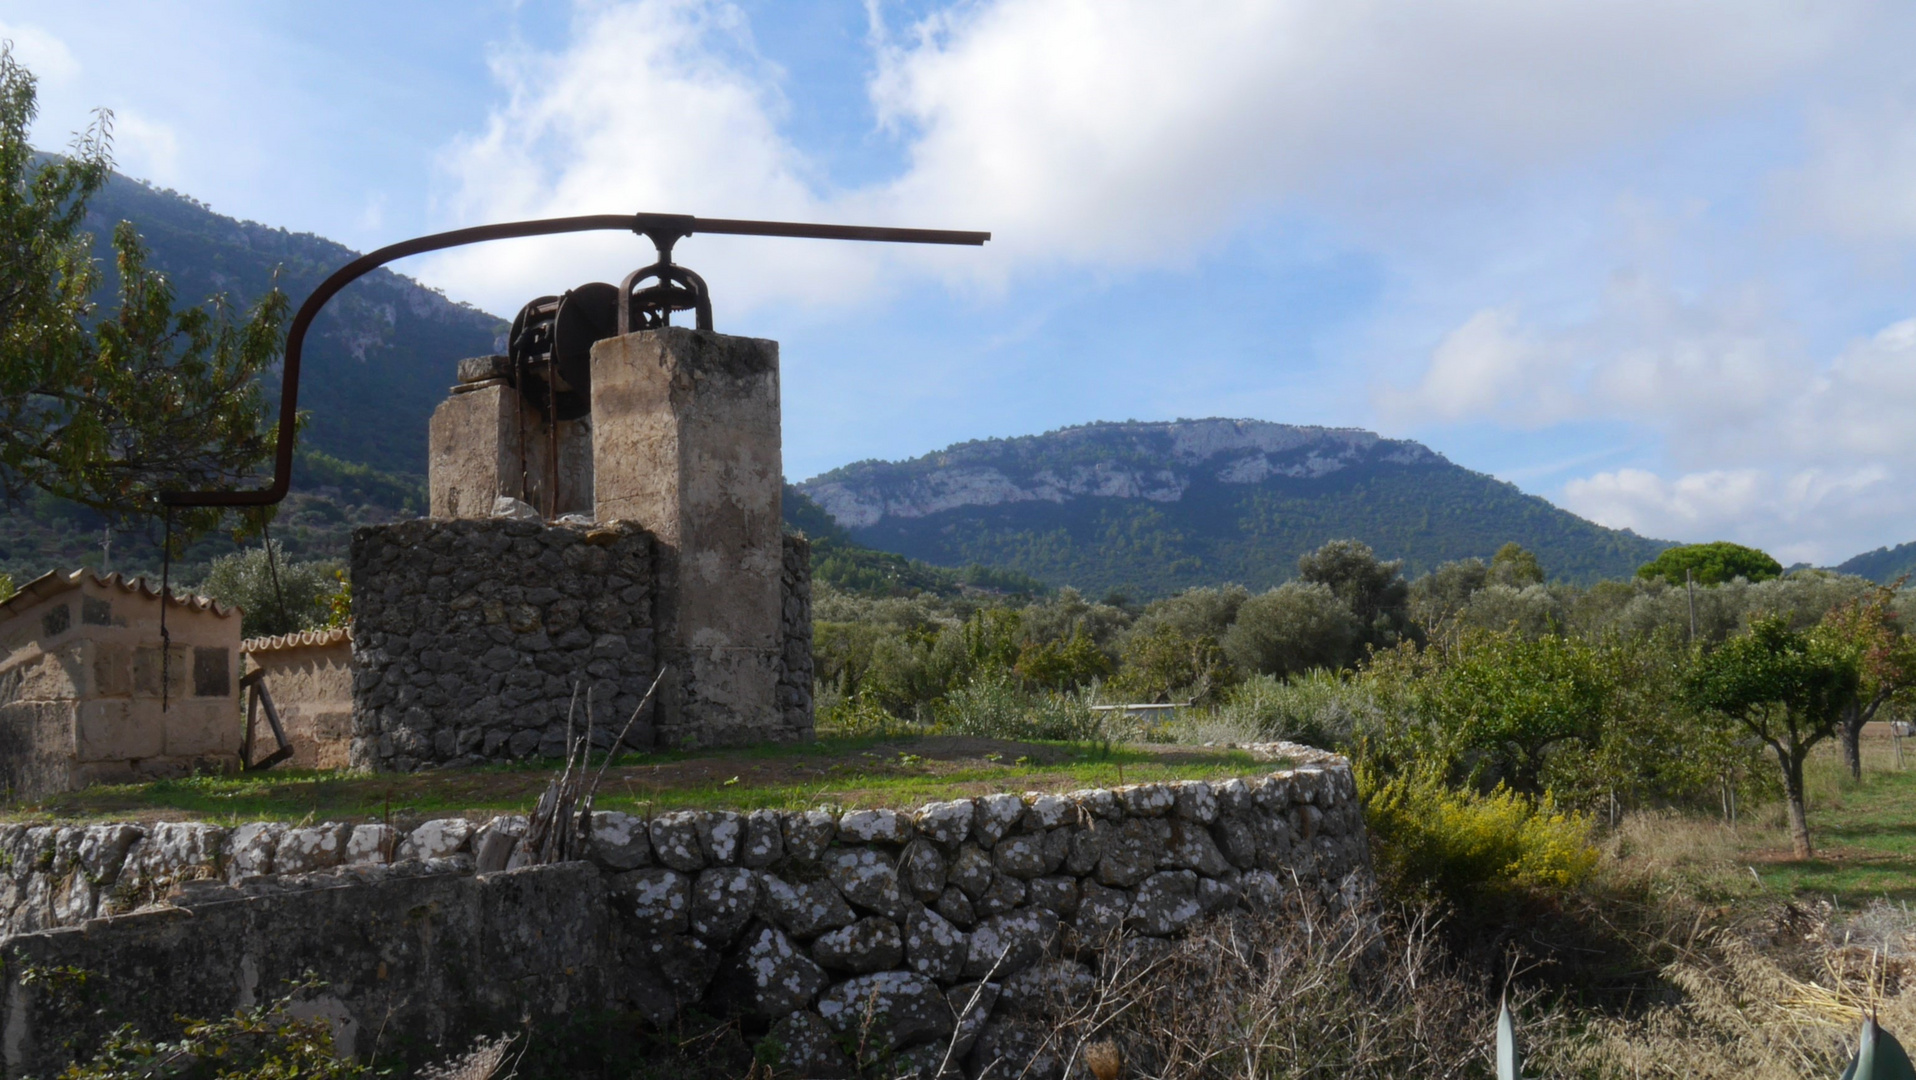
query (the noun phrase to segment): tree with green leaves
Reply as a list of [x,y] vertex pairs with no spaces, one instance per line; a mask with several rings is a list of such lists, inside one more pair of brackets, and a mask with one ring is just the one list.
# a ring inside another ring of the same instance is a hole
[[1554,635],[1531,639],[1509,632],[1478,632],[1465,635],[1452,647],[1425,694],[1425,712],[1451,741],[1453,754],[1477,786],[1487,789],[1499,782],[1528,795],[1542,794],[1546,760],[1561,744],[1572,743],[1594,750],[1602,740],[1611,695],[1597,665],[1597,651],[1589,643]]
[[1367,544],[1354,540],[1332,540],[1298,559],[1298,577],[1305,582],[1325,584],[1350,610],[1358,625],[1358,643],[1384,649],[1410,635],[1414,627],[1409,614],[1410,585],[1401,575],[1402,560],[1381,561]]
[[1846,763],[1855,779],[1861,780],[1860,738],[1863,727],[1888,703],[1916,695],[1916,641],[1906,633],[1895,607],[1896,587],[1875,586],[1865,594],[1828,612],[1818,627],[1828,637],[1831,647],[1847,654],[1859,673],[1857,694],[1843,706],[1840,735]]
[[266,546],[248,548],[214,560],[203,582],[195,588],[198,593],[242,610],[243,632],[247,638],[295,633],[325,626],[334,614],[334,602],[344,584],[335,562],[291,562],[278,541],[270,541],[270,554]]
[[1856,656],[1831,633],[1793,631],[1781,617],[1763,615],[1753,620],[1749,630],[1699,658],[1686,680],[1685,694],[1690,705],[1702,715],[1722,717],[1738,725],[1772,749],[1781,769],[1795,856],[1808,859],[1813,854],[1805,803],[1804,762],[1813,746],[1835,733],[1845,708],[1857,696],[1860,674]]
[[1525,586],[1545,583],[1545,574],[1536,555],[1514,542],[1507,542],[1494,554],[1489,565],[1488,577],[1490,582],[1520,588]]
[[1659,579],[1680,587],[1690,581],[1699,586],[1717,585],[1740,578],[1753,583],[1774,579],[1782,574],[1783,566],[1766,552],[1725,541],[1671,547],[1638,569],[1637,577],[1648,579]]
[[1292,581],[1244,601],[1221,644],[1227,657],[1243,672],[1285,677],[1318,668],[1343,668],[1357,659],[1355,647],[1361,630],[1354,615],[1326,584]]
[[[217,301],[178,309],[167,276],[151,267],[134,226],[122,221],[113,234],[117,290],[111,311],[95,307],[103,276],[82,226],[88,201],[110,178],[111,115],[103,110],[65,156],[39,155],[27,141],[37,110],[35,80],[13,57],[10,46],[0,45],[0,497],[17,502],[38,489],[122,519],[155,514],[159,490],[231,486],[251,474],[271,450],[274,432],[264,421],[258,377],[279,357],[287,300],[273,289],[241,320]],[[176,529],[187,537],[218,525],[220,511],[201,508],[176,515]]]

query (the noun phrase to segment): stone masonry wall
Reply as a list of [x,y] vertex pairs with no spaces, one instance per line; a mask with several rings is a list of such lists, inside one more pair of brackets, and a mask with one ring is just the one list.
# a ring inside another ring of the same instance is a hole
[[[1259,748],[1305,764],[1255,778],[953,800],[902,811],[594,814],[588,862],[518,867],[523,818],[430,821],[403,833],[381,824],[0,826],[0,936],[0,1029],[6,1077],[63,1066],[64,1042],[133,1019],[152,1033],[170,1031],[178,1015],[218,1015],[311,972],[327,986],[302,1007],[331,1020],[343,1046],[366,1056],[381,1031],[404,1032],[439,1047],[576,1011],[608,1008],[667,1025],[688,1008],[735,1018],[783,1046],[784,1067],[802,1076],[840,1076],[866,1022],[869,1053],[892,1056],[892,1076],[929,1076],[948,1048],[971,1076],[1043,1038],[1030,1003],[1090,980],[1088,964],[1114,947],[1149,951],[1208,914],[1270,909],[1297,888],[1338,909],[1364,905],[1375,884],[1351,772],[1342,758],[1285,743]],[[57,982],[31,976],[70,965],[94,974],[87,1014],[65,1012]],[[383,1061],[407,1048],[380,1043]],[[1027,1075],[1056,1076],[1056,1060]]]
[[[656,671],[652,633],[653,543],[648,533],[626,523],[582,526],[499,519],[451,520],[426,519],[357,529],[352,544],[354,691],[352,765],[405,772],[430,764],[458,764],[564,755],[568,712],[577,688],[577,723],[584,728],[589,701],[596,745],[607,747],[637,706]],[[627,740],[634,747],[650,748],[654,732],[643,716]]]
[[778,685],[778,705],[787,726],[801,738],[809,739],[814,731],[813,695],[814,684],[810,542],[805,537],[787,533],[784,537],[781,588],[782,601],[781,628],[782,651]]

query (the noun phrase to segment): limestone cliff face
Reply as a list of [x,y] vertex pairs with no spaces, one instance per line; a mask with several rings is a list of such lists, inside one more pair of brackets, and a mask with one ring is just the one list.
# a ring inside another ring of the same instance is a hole
[[1254,485],[1275,477],[1317,479],[1357,465],[1387,462],[1400,465],[1447,464],[1442,456],[1415,442],[1387,439],[1360,429],[1298,426],[1251,420],[1208,419],[1153,423],[1096,423],[1023,438],[969,442],[902,463],[863,462],[837,469],[798,486],[844,527],[863,530],[887,519],[917,519],[949,510],[1027,502],[1063,503],[1077,498],[1105,497],[1175,504],[1196,481],[1209,480],[1232,485]]
[[970,442],[904,462],[862,461],[798,485],[858,545],[948,567],[976,565],[1012,570],[1047,583],[1147,599],[1197,585],[1232,582],[1263,589],[1291,578],[1301,555],[1332,539],[1358,539],[1415,575],[1454,558],[1486,557],[1513,541],[1536,553],[1551,577],[1580,582],[1627,576],[1668,544],[1593,524],[1497,478],[1462,467],[1416,442],[1387,439],[1360,429],[1298,426],[1250,420],[1206,419],[1148,423],[1095,423],[1028,437]]

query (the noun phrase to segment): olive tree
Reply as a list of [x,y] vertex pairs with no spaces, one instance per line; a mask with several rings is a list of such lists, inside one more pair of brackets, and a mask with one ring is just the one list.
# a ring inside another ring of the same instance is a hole
[[1323,584],[1345,604],[1357,621],[1360,644],[1384,649],[1411,635],[1413,627],[1409,613],[1410,585],[1401,577],[1402,560],[1384,561],[1377,558],[1370,546],[1355,540],[1333,540],[1298,559],[1298,576],[1303,582]]
[[1233,624],[1221,643],[1227,657],[1240,671],[1285,677],[1318,668],[1340,668],[1352,662],[1360,630],[1356,616],[1324,583],[1290,582],[1244,601]]

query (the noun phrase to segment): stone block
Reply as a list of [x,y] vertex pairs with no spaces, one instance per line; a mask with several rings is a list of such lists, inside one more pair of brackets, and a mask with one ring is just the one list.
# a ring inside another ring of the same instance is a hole
[[715,867],[701,872],[693,882],[691,889],[690,927],[693,934],[716,948],[724,948],[732,943],[759,907],[759,877],[754,870],[736,867]]
[[688,738],[703,746],[790,737],[776,694],[782,668],[783,550],[780,503],[782,486],[777,347],[773,342],[669,328],[602,340],[592,348],[593,442],[596,519],[633,521],[657,537],[659,585],[655,601],[655,647],[672,672],[660,694],[658,724],[661,737],[673,746]]
[[763,882],[767,910],[779,925],[799,940],[808,940],[826,931],[850,925],[857,917],[835,887],[826,881],[790,882],[777,875],[767,875]]
[[231,760],[243,737],[241,718],[234,701],[219,699],[206,701],[176,701],[158,718],[164,732],[164,754],[180,760],[212,755]]
[[1060,925],[1058,917],[1049,911],[1026,909],[985,918],[970,932],[964,977],[1003,979],[1037,962],[1055,942]]
[[952,1033],[953,1016],[942,992],[933,981],[915,973],[885,971],[849,979],[825,991],[817,1005],[818,1014],[840,1034],[856,1036],[875,1056],[933,1042]]
[[811,957],[825,969],[863,974],[896,967],[904,960],[905,944],[897,923],[883,916],[871,916],[821,935],[811,944]]
[[948,983],[960,977],[968,954],[968,939],[964,932],[933,909],[917,907],[906,921],[903,940],[908,965],[914,972],[942,983]]
[[1008,794],[993,794],[973,800],[974,812],[972,827],[972,838],[983,847],[991,847],[1011,831],[1025,814],[1025,805],[1019,796]]
[[760,924],[747,931],[744,942],[719,975],[716,997],[744,1014],[768,1019],[781,1017],[806,1007],[830,983],[825,971],[776,927]]
[[437,859],[449,857],[469,850],[470,842],[475,831],[471,823],[461,818],[432,819],[413,829],[400,844],[396,857],[397,861]]
[[632,815],[614,811],[595,811],[592,816],[592,829],[586,853],[587,858],[610,871],[616,872],[640,868],[649,864],[651,852],[649,831],[645,821]]
[[909,914],[910,906],[903,893],[895,866],[889,857],[872,848],[834,850],[826,857],[825,864],[828,878],[846,900],[856,907],[901,920]]
[[1189,870],[1158,872],[1145,879],[1136,890],[1126,919],[1142,933],[1153,936],[1165,936],[1181,930],[1202,913],[1197,897],[1197,875]]
[[837,834],[842,843],[873,843],[902,844],[912,836],[913,824],[910,816],[889,809],[851,810],[840,817]]
[[921,902],[932,903],[943,892],[946,882],[946,864],[942,855],[929,843],[921,839],[909,843],[901,854],[898,866],[901,880],[909,892]]
[[915,814],[914,824],[919,833],[948,851],[954,848],[969,835],[974,809],[971,799],[928,803]]

